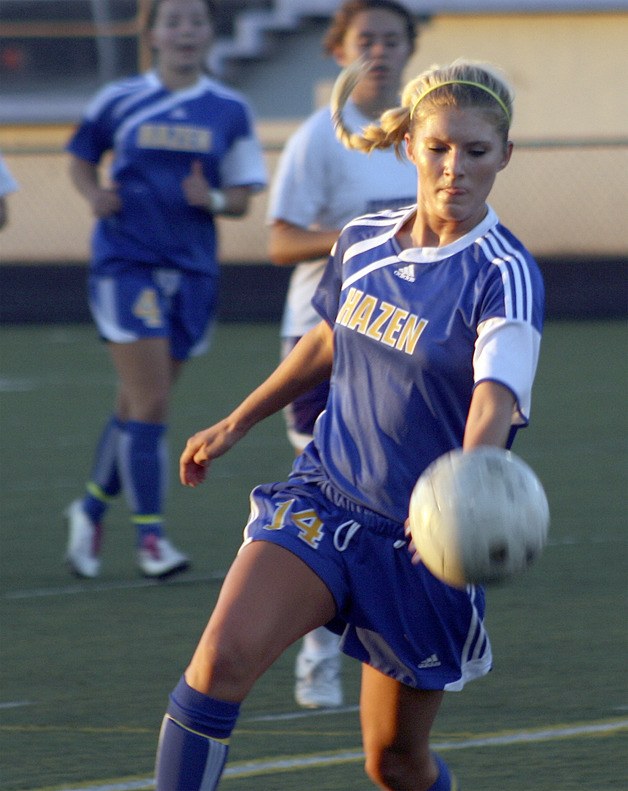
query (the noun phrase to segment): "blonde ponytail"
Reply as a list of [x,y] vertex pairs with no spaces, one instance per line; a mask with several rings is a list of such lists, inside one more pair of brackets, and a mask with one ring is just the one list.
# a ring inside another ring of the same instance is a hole
[[345,147],[369,153],[376,149],[383,149],[394,147],[397,155],[401,157],[404,138],[410,122],[410,113],[408,108],[401,107],[386,110],[380,118],[380,123],[368,125],[361,133],[353,132],[346,126],[343,115],[343,110],[351,94],[360,80],[369,68],[369,64],[364,55],[342,70],[335,81],[332,91],[330,105],[332,120],[337,137]]

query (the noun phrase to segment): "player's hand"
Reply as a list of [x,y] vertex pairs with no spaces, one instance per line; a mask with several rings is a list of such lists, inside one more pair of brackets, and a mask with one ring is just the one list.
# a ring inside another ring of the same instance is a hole
[[410,525],[410,518],[406,519],[404,527],[406,536],[409,540],[408,546],[408,550],[412,555],[411,562],[416,565],[421,561],[421,557],[411,536]]
[[194,160],[189,174],[184,179],[182,183],[182,187],[187,203],[191,206],[195,206],[201,208],[205,208],[207,204],[207,199],[210,186],[203,173],[203,168],[201,160]]
[[95,192],[91,201],[92,213],[99,218],[106,218],[118,213],[122,207],[122,202],[115,186],[108,188],[100,188]]
[[188,439],[180,458],[180,480],[183,485],[192,487],[196,486],[204,481],[212,460],[224,454],[242,437],[244,433],[233,430],[229,421],[226,419],[211,427],[197,433]]

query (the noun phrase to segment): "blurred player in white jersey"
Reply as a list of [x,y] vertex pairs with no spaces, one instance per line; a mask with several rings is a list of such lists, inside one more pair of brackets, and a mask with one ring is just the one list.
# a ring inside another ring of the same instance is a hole
[[[217,303],[218,273],[215,215],[243,216],[247,212],[251,193],[265,185],[265,167],[248,105],[243,98],[202,73],[213,35],[212,4],[204,0],[155,0],[150,10],[146,34],[157,59],[154,71],[107,86],[94,98],[68,146],[71,157],[70,171],[74,184],[89,203],[97,220],[93,236],[89,285],[90,307],[100,334],[107,343],[118,379],[117,402],[100,438],[85,496],[71,504],[66,513],[69,528],[67,560],[73,574],[92,578],[100,573],[102,520],[109,501],[124,490],[137,534],[137,563],[143,576],[163,577],[186,569],[190,558],[174,547],[165,534],[163,509],[167,478],[166,428],[172,388],[185,360],[206,350]],[[110,185],[102,184],[98,171],[102,156],[113,151]]]
[[501,223],[487,201],[497,175],[510,161],[511,92],[504,80],[482,64],[458,60],[447,67],[431,67],[405,86],[400,104],[358,135],[340,127],[346,143],[359,149],[402,148],[416,168],[418,187],[414,206],[361,216],[343,228],[312,302],[322,318],[271,375],[223,420],[189,438],[180,460],[181,482],[194,487],[203,481],[212,463],[240,440],[260,421],[331,376],[328,403],[317,421],[312,442],[296,459],[289,480],[255,487],[243,544],[227,575],[214,610],[188,667],[170,696],[157,754],[156,791],[215,791],[220,780],[240,706],[259,677],[281,653],[310,630],[326,624],[342,635],[341,650],[362,664],[360,708],[366,772],[377,787],[391,791],[452,791],[459,788],[444,760],[430,749],[430,732],[446,691],[456,691],[489,672],[493,658],[484,622],[485,596],[481,586],[451,587],[432,575],[423,563],[414,564],[405,525],[412,488],[426,466],[452,448],[510,447],[519,427],[527,425],[543,322],[544,290],[539,268],[523,244]]
[[[405,157],[398,158],[392,150],[375,152],[367,158],[343,146],[336,136],[330,109],[326,107],[314,113],[289,140],[282,155],[270,195],[269,209],[270,233],[270,258],[277,265],[296,265],[292,273],[281,327],[282,357],[286,357],[298,340],[317,324],[320,318],[311,301],[321,277],[330,251],[341,229],[349,220],[365,213],[412,204],[416,190],[416,171]],[[413,17],[402,5],[392,0],[347,0],[338,9],[324,39],[324,50],[343,68],[363,57],[369,60],[371,68],[354,90],[345,108],[345,121],[355,131],[359,131],[398,101],[403,70],[414,50],[417,32]],[[296,661],[295,697],[300,706],[315,708],[341,705],[342,701],[340,638],[322,626],[306,635]],[[297,455],[311,442],[315,422],[326,403],[329,385],[325,382],[288,405],[285,411],[289,439]]]

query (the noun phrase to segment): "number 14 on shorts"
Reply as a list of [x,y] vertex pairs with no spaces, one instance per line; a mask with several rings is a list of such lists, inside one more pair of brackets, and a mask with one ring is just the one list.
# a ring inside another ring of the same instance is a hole
[[305,543],[315,549],[317,548],[324,535],[324,524],[314,509],[309,509],[296,512],[291,511],[295,501],[293,498],[288,501],[278,504],[272,523],[264,528],[268,530],[280,530],[284,528],[288,519],[298,528],[298,535]]

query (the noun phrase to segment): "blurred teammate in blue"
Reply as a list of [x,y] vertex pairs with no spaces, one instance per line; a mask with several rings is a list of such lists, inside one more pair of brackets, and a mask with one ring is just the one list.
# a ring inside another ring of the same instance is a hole
[[[398,158],[392,150],[378,151],[366,158],[342,145],[336,137],[330,107],[316,111],[290,139],[282,155],[270,195],[269,207],[270,231],[269,257],[277,265],[297,265],[292,272],[281,327],[282,357],[286,356],[302,336],[316,325],[320,319],[311,301],[324,269],[329,253],[343,226],[357,216],[385,208],[396,208],[413,203],[416,191],[416,171],[405,157]],[[338,9],[325,37],[324,48],[343,68],[365,56],[372,67],[356,87],[345,107],[345,122],[357,132],[378,118],[383,111],[398,102],[403,71],[414,49],[417,31],[412,15],[395,0],[347,0]],[[343,698],[340,672],[341,660],[338,635],[322,627],[306,635],[296,661],[295,697],[300,706],[315,708],[341,705]],[[311,440],[316,419],[325,406],[329,388],[327,381],[289,404],[285,411],[289,440],[298,455]]]
[[[100,334],[107,342],[118,379],[116,406],[100,438],[85,496],[70,505],[66,513],[69,528],[67,559],[71,571],[82,577],[97,577],[101,566],[100,548],[103,517],[109,501],[124,490],[137,534],[137,562],[142,575],[159,578],[186,569],[190,559],[171,544],[164,531],[164,501],[167,484],[166,430],[172,388],[185,360],[206,350],[216,308],[218,285],[216,214],[240,217],[247,212],[251,194],[265,185],[265,166],[248,104],[242,97],[204,75],[203,68],[213,36],[212,7],[206,0],[156,0],[151,8],[146,31],[158,65],[148,73],[107,86],[95,97],[67,148],[71,155],[70,173],[75,186],[91,206],[97,220],[93,236],[89,287],[90,307]],[[98,165],[107,151],[112,151],[111,186],[102,185]]]
[[362,663],[360,710],[367,773],[377,787],[391,791],[451,791],[458,786],[443,759],[430,750],[430,732],[445,692],[457,690],[489,672],[493,656],[484,623],[485,599],[482,587],[453,588],[435,578],[413,554],[405,529],[410,494],[418,477],[433,460],[456,447],[510,446],[518,427],[527,425],[542,330],[544,290],[537,264],[521,242],[503,226],[487,201],[496,176],[510,161],[511,92],[502,78],[483,65],[461,60],[445,68],[431,67],[405,86],[400,104],[358,135],[338,127],[347,144],[360,149],[404,148],[419,175],[416,205],[399,210],[377,212],[353,220],[342,230],[313,300],[323,320],[301,339],[281,365],[226,418],[189,438],[180,460],[180,480],[191,487],[202,483],[213,460],[225,453],[260,421],[331,375],[328,404],[316,424],[313,441],[295,461],[288,481],[255,487],[243,542],[189,666],[171,694],[157,753],[157,791],[213,791],[218,785],[241,704],[256,680],[286,648],[312,629],[325,624],[342,634],[342,651]]
[[7,196],[12,193],[18,191],[18,185],[8,168],[2,156],[0,156],[0,230],[6,226],[9,218],[9,214]]

